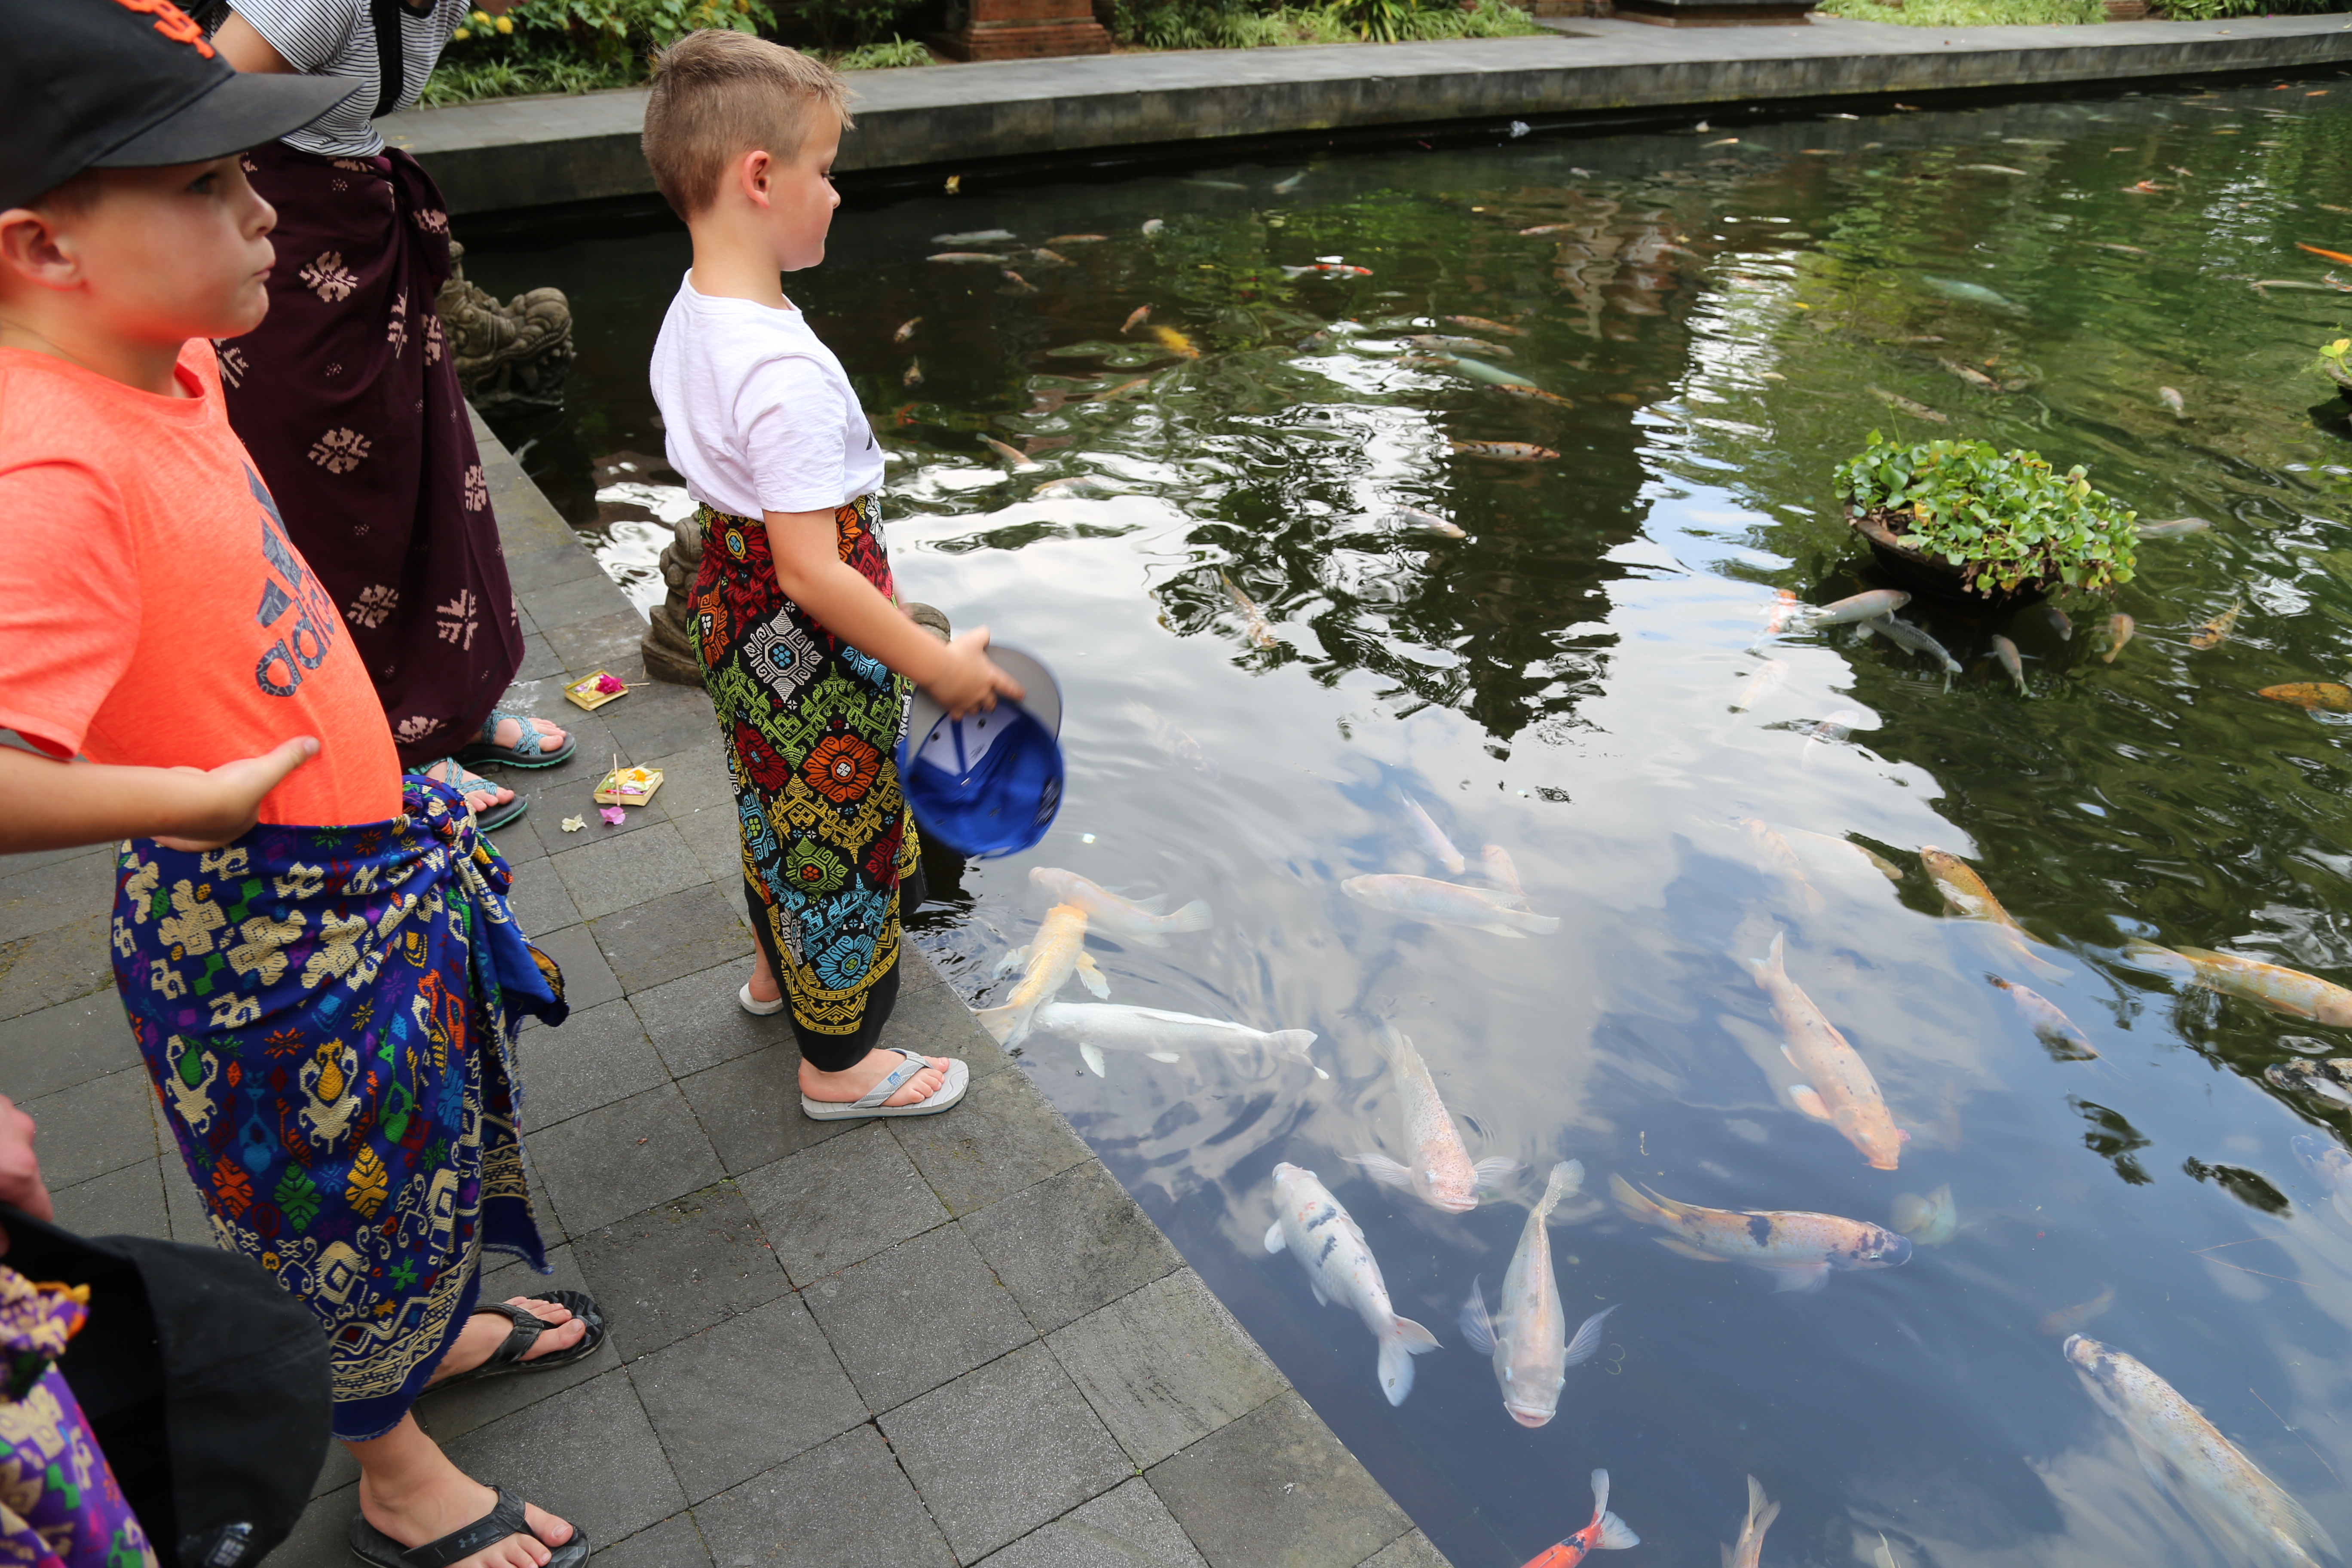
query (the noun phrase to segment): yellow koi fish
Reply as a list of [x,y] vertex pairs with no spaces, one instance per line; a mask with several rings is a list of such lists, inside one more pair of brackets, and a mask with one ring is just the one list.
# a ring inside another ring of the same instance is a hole
[[2158,967],[2179,973],[2170,960],[2185,961],[2188,979],[2209,990],[2251,1001],[2276,1012],[2336,1026],[2352,1027],[2352,991],[2308,973],[2278,965],[2197,948],[2168,949],[2135,939],[2126,949],[2141,958],[2159,958]]
[[1832,1270],[1874,1269],[1899,1266],[1909,1260],[1914,1247],[1909,1239],[1883,1227],[1835,1215],[1799,1211],[1727,1211],[1680,1203],[1633,1186],[1620,1175],[1612,1175],[1612,1194],[1627,1216],[1673,1233],[1654,1238],[1669,1250],[1701,1262],[1738,1262],[1780,1274],[1780,1290],[1820,1289]]
[[2237,600],[2224,610],[2201,625],[2189,639],[2189,645],[2193,649],[2207,650],[2217,647],[2228,638],[2243,609],[2242,600]]
[[1097,998],[1108,998],[1108,982],[1084,947],[1088,920],[1084,909],[1065,902],[1049,910],[1033,943],[1007,954],[998,966],[999,974],[1024,963],[1027,969],[1003,1005],[977,1012],[974,1016],[1000,1044],[1009,1048],[1021,1043],[1030,1032],[1038,1010],[1052,1001],[1075,973]]
[[1768,993],[1784,1034],[1783,1056],[1812,1082],[1791,1087],[1790,1099],[1802,1114],[1829,1122],[1877,1169],[1895,1170],[1906,1134],[1894,1124],[1870,1068],[1804,992],[1788,977],[1783,963],[1784,936],[1777,931],[1767,957],[1748,962],[1757,984]]
[[1184,333],[1175,328],[1162,325],[1151,328],[1152,336],[1165,348],[1183,359],[1199,359],[1200,352]]
[[1760,819],[1743,816],[1737,821],[1756,846],[1759,868],[1786,879],[1798,890],[1808,911],[1818,915],[1825,906],[1822,896],[1806,877],[1802,864],[1784,837]]
[[2296,706],[2306,710],[2352,711],[2352,689],[2341,684],[2319,682],[2300,682],[2266,687],[2258,690],[2257,695],[2263,699]]
[[2011,918],[1973,868],[1956,857],[1931,846],[1920,851],[1923,867],[1952,911],[1961,918],[1990,924],[2000,929],[2020,962],[2045,978],[2063,978],[2069,972],[2037,956],[2028,945],[2030,934]]

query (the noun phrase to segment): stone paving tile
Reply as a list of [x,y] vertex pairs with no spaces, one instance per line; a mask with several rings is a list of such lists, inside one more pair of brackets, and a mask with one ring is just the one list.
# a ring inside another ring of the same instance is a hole
[[1421,1531],[1415,1528],[1363,1563],[1360,1568],[1451,1568],[1450,1563]]
[[891,1121],[894,1133],[952,1215],[969,1214],[1093,1156],[1054,1107],[1024,1074],[1007,1071],[975,1079],[956,1108],[943,1115]]
[[172,1239],[184,1243],[212,1246],[216,1239],[209,1217],[175,1141],[167,1132],[158,1139],[164,1145],[159,1163]]
[[11,1019],[112,987],[112,974],[107,943],[110,916],[100,914],[81,918],[69,924],[0,944],[0,1020]]
[[584,1010],[621,997],[624,990],[587,925],[582,924],[541,935],[532,932],[530,939],[559,965],[564,979],[566,999],[574,1010]]
[[1182,1267],[1182,1259],[1173,1247],[1100,1163],[1089,1159],[969,1216],[961,1223],[966,1235],[1041,1332],[1054,1331]]
[[619,590],[602,571],[588,575],[579,576],[535,589],[530,594],[530,615],[542,635],[613,613]]
[[[543,858],[530,861],[528,874],[511,860],[509,865],[514,875],[509,896],[509,907],[521,930],[530,940],[537,941],[550,933],[582,923],[583,917],[560,877],[552,873]],[[514,826],[530,819],[528,812]]]
[[954,1568],[957,1560],[880,1435],[871,1424],[859,1426],[804,1455],[696,1507],[695,1518],[719,1568],[840,1568],[848,1564],[887,1564],[891,1568]]
[[590,828],[573,837],[585,841],[576,847],[558,846],[548,863],[559,874],[581,918],[590,921],[649,905],[665,894],[707,886],[708,879],[672,824],[638,810],[625,828],[606,829],[592,806],[583,806],[590,815]]
[[943,1225],[808,1287],[803,1294],[870,1409],[885,1412],[1037,1338],[1012,1299],[987,1268],[958,1226]]
[[349,1568],[353,1562],[348,1544],[349,1523],[359,1509],[355,1480],[322,1494],[315,1495],[287,1538],[263,1560],[262,1568]]
[[[700,879],[698,865],[695,885],[591,921],[590,929],[611,966],[627,990],[634,993],[751,954],[753,942],[741,916],[740,899],[723,898],[708,881]],[[660,831],[675,837],[675,829],[665,826]]]
[[792,1286],[742,1195],[732,1184],[722,1183],[583,1234],[574,1246],[580,1268],[609,1320],[614,1342],[625,1358],[634,1360],[712,1325],[756,1309],[787,1293]]
[[740,1008],[737,994],[752,971],[748,956],[653,987],[634,991],[628,998],[672,1075],[682,1079],[703,1069],[763,1048],[793,1045],[789,1023],[780,1016],[755,1017]]
[[696,1502],[759,1474],[866,1421],[866,1408],[801,1299],[790,1295],[679,1341],[630,1365],[630,1377],[674,1469]]
[[605,575],[589,551],[567,541],[508,551],[505,559],[512,590],[536,605],[542,592],[568,584],[592,579],[604,579]]
[[45,1183],[54,1187],[68,1186],[155,1156],[159,1152],[152,1087],[143,1065],[123,1069],[26,1102],[20,1107],[38,1124],[37,1147]]
[[1195,1273],[1184,1268],[1050,1334],[1047,1342],[1097,1413],[1137,1465],[1148,1468],[1285,1392],[1286,1382]]
[[1113,1563],[1129,1568],[1208,1568],[1204,1561],[1145,1480],[1134,1476],[1109,1491],[1049,1522],[985,1559],[983,1568],[1102,1568]]
[[110,910],[114,880],[114,855],[110,847],[100,847],[0,879],[0,943],[50,931]]
[[515,1497],[537,1504],[586,1531],[591,1543],[620,1540],[678,1512],[686,1498],[624,1371],[614,1371],[491,1423],[444,1445],[450,1458],[472,1476],[494,1478]]
[[[493,847],[520,879],[522,865],[543,858],[548,851],[537,835],[534,815],[527,810],[524,815],[493,831],[489,836]],[[526,934],[535,939],[539,933],[537,929],[525,925]]]
[[140,1065],[142,1060],[118,994],[112,989],[0,1022],[0,1091],[21,1102],[60,1090],[117,1070]]
[[[786,1273],[798,1288],[866,1259],[891,1246],[947,1223],[950,1217],[883,1122],[851,1123],[841,1135],[749,1173],[739,1182]],[[813,1124],[840,1130],[845,1124]]]
[[569,1234],[583,1234],[629,1215],[710,1185],[723,1174],[709,1143],[674,1086],[665,1085],[587,1113],[531,1136],[528,1145],[541,1185]]
[[717,811],[732,826],[737,820],[733,787],[724,753],[718,743],[717,727],[706,697],[699,700],[712,733],[706,737],[697,737],[683,749],[655,759],[646,765],[661,768],[665,773],[665,786],[656,797],[655,805],[680,824],[709,812]]
[[779,1045],[731,1060],[680,1081],[680,1085],[729,1173],[746,1173],[831,1139],[857,1123],[845,1121],[821,1121],[807,1118],[800,1104],[797,1074],[801,1058],[791,1045]]
[[[563,674],[562,663],[542,634],[534,630],[524,637],[522,658],[514,677],[514,685],[522,686],[560,677]],[[558,718],[557,721],[569,731],[570,725]],[[544,716],[554,718],[552,713]]]
[[518,1075],[522,1085],[526,1131],[532,1133],[593,1110],[668,1082],[668,1077],[635,1013],[622,998],[589,1009],[573,1011],[560,1029],[535,1028],[522,1034],[516,1047]]
[[[583,1361],[541,1372],[509,1373],[456,1384],[428,1393],[415,1407],[420,1421],[442,1444],[617,1369],[622,1363],[608,1330],[607,1344],[597,1352]],[[572,1246],[550,1247],[547,1258],[554,1273],[541,1277],[520,1260],[492,1259],[499,1265],[483,1277],[480,1300],[490,1302],[539,1295],[549,1289],[590,1290]]]
[[[663,756],[698,748],[724,773],[720,734],[710,699],[699,689],[655,682],[601,710],[619,742],[637,757]],[[666,773],[663,795],[672,787]]]
[[677,1514],[623,1541],[597,1548],[593,1560],[598,1568],[712,1568],[712,1559],[690,1512]]
[[85,1236],[131,1235],[170,1239],[172,1232],[159,1159],[142,1161],[73,1185],[50,1189],[58,1226]]
[[972,1562],[1130,1478],[1133,1468],[1045,1346],[1033,1343],[878,1417],[883,1432],[961,1561]]
[[558,626],[541,626],[550,644],[568,671],[582,676],[602,668],[626,681],[642,680],[642,661],[638,652],[647,624],[645,618],[618,600],[618,595],[608,595],[605,603],[618,605],[610,611]]
[[1213,1568],[1353,1568],[1411,1530],[1411,1521],[1296,1392],[1287,1391],[1146,1472],[1149,1480]]

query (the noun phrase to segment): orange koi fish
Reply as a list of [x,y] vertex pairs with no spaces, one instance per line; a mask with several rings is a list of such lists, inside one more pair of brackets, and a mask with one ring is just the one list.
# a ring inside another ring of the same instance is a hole
[[1442,318],[1445,321],[1475,331],[1512,337],[1524,338],[1529,335],[1527,329],[1478,317],[1466,315],[1449,315]]
[[1286,276],[1295,279],[1306,275],[1316,275],[1337,278],[1360,278],[1372,276],[1372,269],[1363,267],[1335,263],[1317,263],[1298,266],[1285,265],[1280,268]]
[[2210,650],[2225,641],[2232,630],[2242,611],[2242,600],[2233,601],[2229,607],[2201,625],[2189,639],[2189,647],[2199,650]]
[[2352,255],[2321,247],[2300,242],[2296,242],[2298,249],[2340,263],[2352,264]]
[[2352,689],[2340,684],[2303,682],[2261,688],[2256,695],[2267,700],[2290,704],[2309,710],[2324,709],[2337,711],[2352,711]]
[[1120,330],[1123,334],[1129,332],[1137,326],[1148,321],[1151,309],[1148,304],[1139,307],[1127,317]]
[[1595,1498],[1594,1514],[1586,1527],[1549,1547],[1525,1564],[1523,1568],[1576,1568],[1592,1551],[1625,1549],[1639,1544],[1639,1537],[1607,1508],[1611,1482],[1606,1469],[1594,1469],[1590,1479]]
[[1564,407],[1575,406],[1570,400],[1538,387],[1523,384],[1492,384],[1487,389],[1503,395],[1547,403]]

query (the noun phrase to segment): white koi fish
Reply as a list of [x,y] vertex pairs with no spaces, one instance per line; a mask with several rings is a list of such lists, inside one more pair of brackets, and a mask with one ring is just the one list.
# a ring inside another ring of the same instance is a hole
[[1487,879],[1510,895],[1512,900],[1523,907],[1528,907],[1528,900],[1518,878],[1514,862],[1505,848],[1496,843],[1484,846],[1481,858],[1483,869]]
[[1507,938],[1521,939],[1529,933],[1552,934],[1559,929],[1559,919],[1506,907],[1489,892],[1466,886],[1402,874],[1360,876],[1343,880],[1339,886],[1348,896],[1378,909],[1431,923],[1464,925]]
[[2123,1426],[2149,1477],[2239,1547],[2274,1562],[2309,1568],[2337,1555],[2333,1542],[2305,1510],[2241,1452],[2175,1389],[2135,1357],[2077,1333],[2065,1340],[2062,1350],[2095,1403]]
[[1030,874],[1030,880],[1057,902],[1082,909],[1093,923],[1105,931],[1144,946],[1167,947],[1166,933],[1195,931],[1209,929],[1213,917],[1208,904],[1196,899],[1171,912],[1161,913],[1151,907],[1165,900],[1158,897],[1137,902],[1111,892],[1076,872],[1055,868],[1037,867]]
[[1672,1233],[1653,1239],[1676,1254],[1703,1262],[1736,1262],[1777,1273],[1776,1290],[1819,1289],[1832,1270],[1873,1269],[1901,1266],[1912,1257],[1913,1244],[1907,1237],[1875,1226],[1832,1215],[1798,1211],[1727,1211],[1683,1203],[1633,1186],[1620,1175],[1612,1175],[1612,1194],[1629,1217]]
[[1027,972],[1003,1005],[976,1012],[975,1016],[1001,1045],[1011,1047],[1027,1037],[1038,1010],[1054,999],[1074,973],[1097,997],[1108,998],[1109,984],[1084,947],[1087,921],[1086,910],[1070,904],[1057,904],[1047,913],[1033,943],[1008,953],[996,968],[999,974],[1025,963]]
[[1412,1154],[1410,1167],[1377,1152],[1345,1157],[1382,1184],[1409,1190],[1432,1205],[1449,1212],[1467,1212],[1478,1206],[1480,1190],[1519,1167],[1519,1161],[1498,1156],[1472,1164],[1453,1119],[1444,1107],[1429,1069],[1409,1037],[1385,1023],[1375,1034],[1375,1045],[1392,1069],[1402,1115],[1402,1143]]
[[1506,1410],[1517,1424],[1533,1429],[1554,1419],[1567,1369],[1591,1358],[1601,1347],[1603,1323],[1614,1305],[1587,1318],[1571,1339],[1568,1334],[1549,1240],[1549,1222],[1558,1205],[1580,1189],[1583,1173],[1580,1163],[1570,1161],[1554,1165],[1542,1197],[1530,1211],[1504,1280],[1499,1321],[1489,1321],[1481,1287],[1475,1281],[1459,1324],[1472,1348],[1491,1357]]
[[1768,1501],[1760,1483],[1752,1476],[1748,1477],[1748,1504],[1747,1515],[1738,1543],[1721,1547],[1723,1568],[1759,1568],[1765,1533],[1779,1516],[1781,1504]]
[[1908,1136],[1894,1124],[1870,1068],[1806,994],[1788,977],[1783,964],[1784,935],[1777,931],[1767,957],[1748,962],[1758,985],[1766,991],[1784,1033],[1783,1054],[1792,1066],[1811,1078],[1811,1084],[1791,1087],[1791,1101],[1805,1115],[1832,1123],[1877,1170],[1897,1169],[1901,1145]]
[[[1105,1051],[1131,1052],[1160,1062],[1175,1063],[1187,1052],[1203,1050],[1242,1051],[1265,1048],[1313,1065],[1307,1050],[1318,1037],[1314,1031],[1300,1029],[1261,1031],[1237,1023],[1165,1010],[1118,1005],[1047,1003],[1034,1013],[1032,1028],[1076,1040],[1084,1064],[1097,1077],[1106,1077]],[[1329,1073],[1316,1066],[1317,1076],[1328,1079]]]
[[1265,1234],[1267,1253],[1291,1252],[1304,1268],[1318,1305],[1336,1300],[1356,1312],[1379,1342],[1378,1376],[1382,1392],[1391,1405],[1402,1405],[1413,1383],[1412,1357],[1440,1347],[1428,1329],[1394,1312],[1379,1266],[1355,1221],[1310,1171],[1282,1162],[1273,1172],[1279,1216]]
[[1466,858],[1411,795],[1400,792],[1399,798],[1405,808],[1426,851],[1451,873],[1460,875],[1466,868]]

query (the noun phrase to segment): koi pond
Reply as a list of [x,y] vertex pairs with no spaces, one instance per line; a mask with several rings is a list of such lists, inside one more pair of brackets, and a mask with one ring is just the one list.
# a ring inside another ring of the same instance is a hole
[[[1750,1474],[1778,1506],[1763,1563],[1936,1565],[2305,1563],[2352,1539],[2352,1197],[2337,1195],[2352,1044],[2336,992],[2294,1016],[2224,992],[2287,984],[2147,949],[2205,949],[2352,983],[2351,692],[2262,689],[2345,680],[2352,661],[2352,409],[2315,362],[2352,324],[2352,266],[2298,247],[2352,251],[2352,80],[2332,76],[1971,109],[1790,118],[1717,112],[1710,128],[1401,150],[845,205],[824,268],[786,281],[854,376],[891,458],[885,509],[900,592],[1045,657],[1065,685],[1068,793],[1034,852],[972,867],[915,932],[975,1007],[1003,1004],[1048,906],[1035,868],[1213,911],[1153,946],[1097,920],[1089,945],[1116,1003],[1316,1035],[1307,1051],[1110,1048],[1094,1059],[1049,1015],[1013,1047],[1028,1069],[1333,1428],[1461,1568],[1514,1568],[1591,1521],[1586,1474],[1605,1466],[1637,1563],[1708,1563],[1741,1533]],[[1904,441],[1973,436],[2074,467],[2158,530],[2119,591],[1977,618],[1913,601],[1906,644],[1797,611],[1884,585],[1841,516],[1831,471],[1877,430]],[[567,412],[508,427],[527,465],[644,605],[661,596],[652,558],[690,504],[664,467],[645,364],[688,254],[681,230],[648,226],[560,247],[481,239],[469,270],[499,295],[550,282],[570,292],[582,343]],[[1349,1289],[1266,1245],[1282,1215],[1333,1225],[1280,1163],[1312,1171],[1360,1229],[1394,1310],[1436,1338],[1393,1405]],[[1545,1424],[1517,1417],[1462,1322],[1475,1281],[1498,1337],[1556,1340],[1612,1305]],[[1364,1153],[1423,1171],[1459,1158],[1429,1134],[1424,1083],[1450,1111],[1467,1162],[1517,1162],[1473,1208],[1374,1180]],[[1571,1159],[1549,1233],[1559,1303],[1501,1293],[1531,1206]],[[1831,1215],[1830,1271],[1723,1266],[1726,1248],[1800,1263],[1811,1215]],[[2075,1332],[2136,1361],[2094,1368],[2109,1412],[2060,1348]],[[1781,1221],[1664,1215],[1631,1189],[1720,1211],[1801,1211]],[[1759,983],[1777,935],[1790,991]]]

